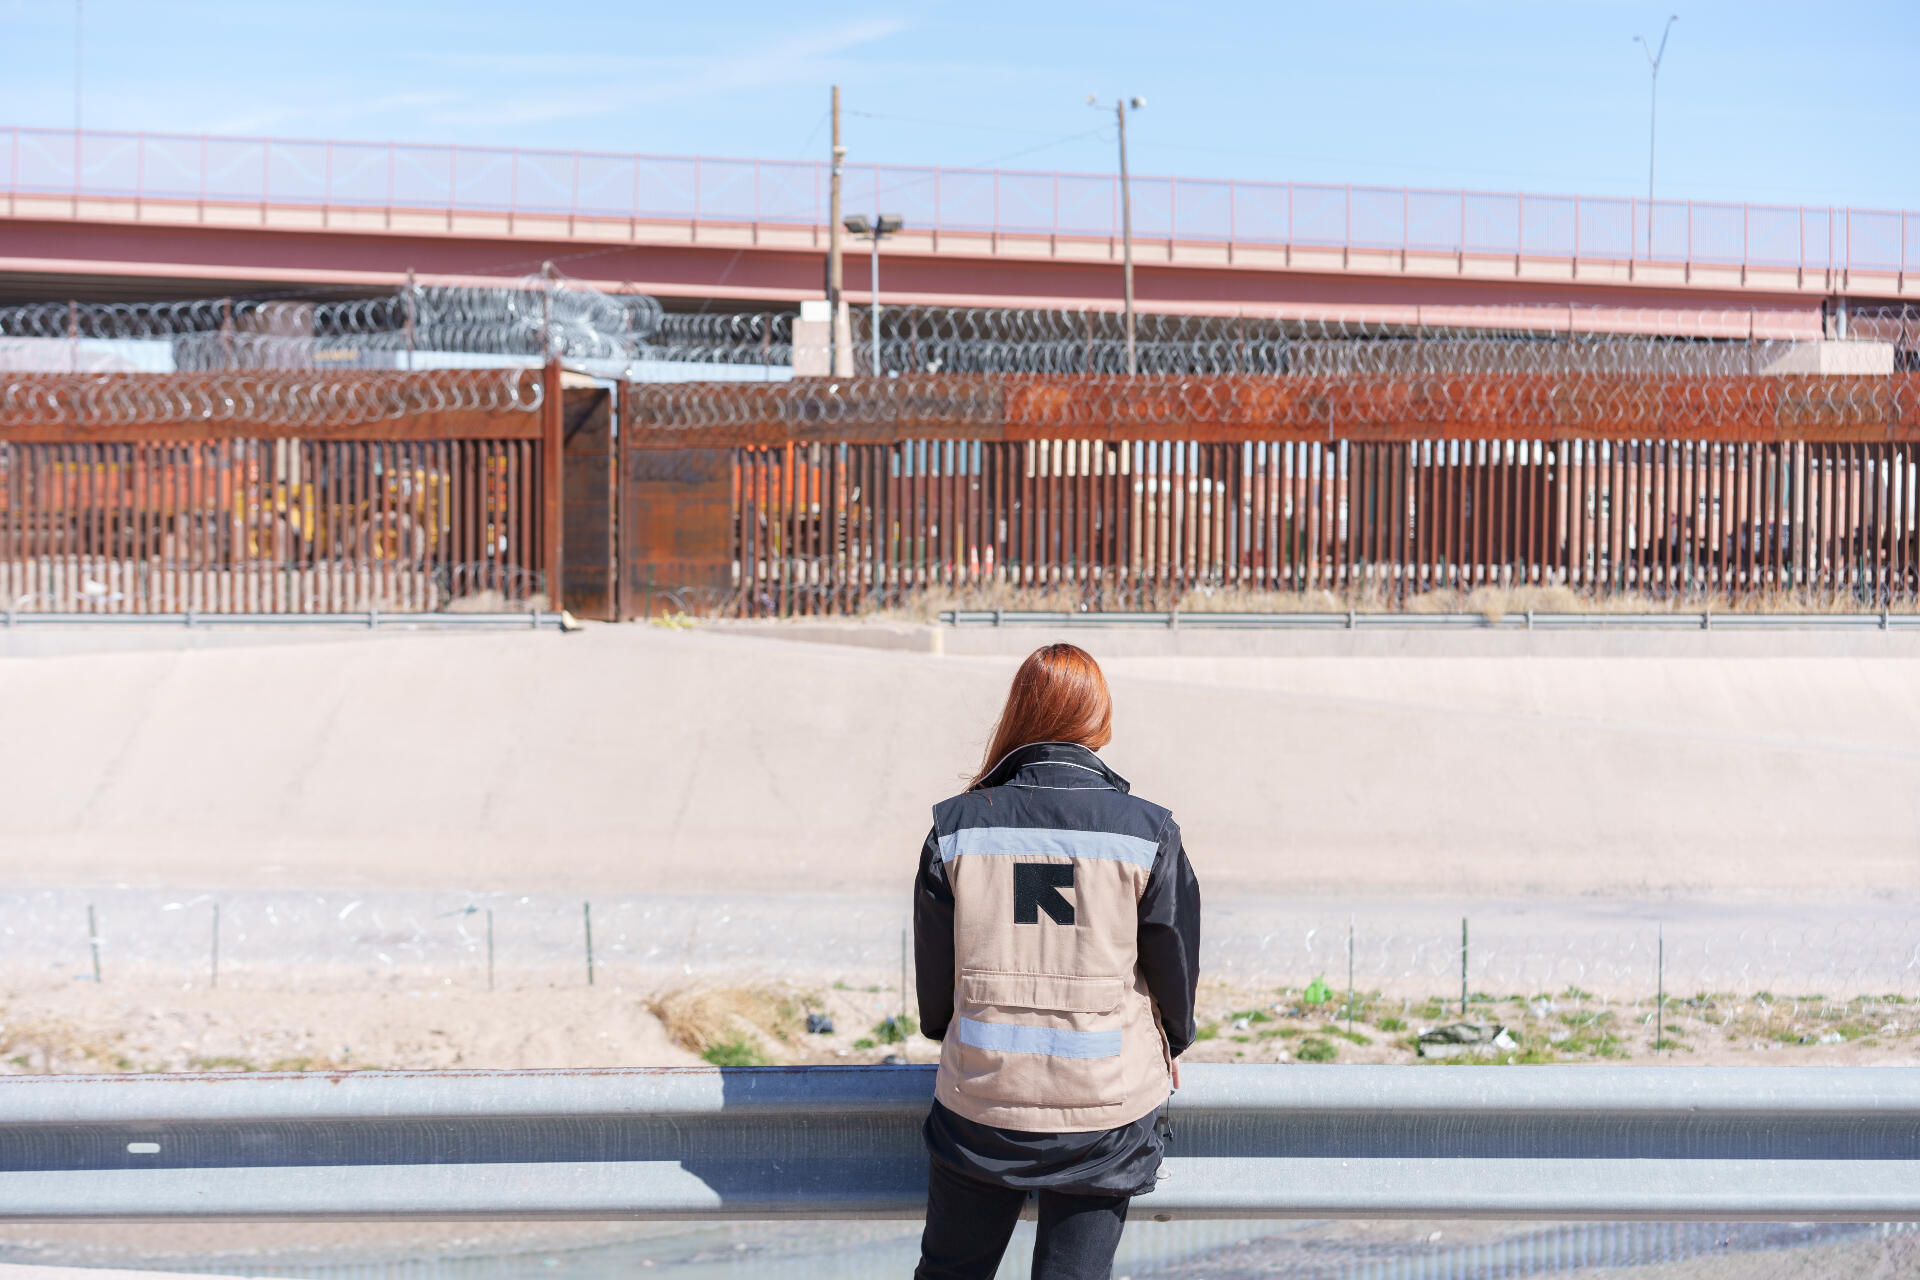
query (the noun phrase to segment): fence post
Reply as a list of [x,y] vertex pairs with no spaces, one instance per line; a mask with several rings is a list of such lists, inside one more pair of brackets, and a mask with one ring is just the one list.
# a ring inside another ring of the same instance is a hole
[[94,904],[89,904],[87,911],[89,937],[92,960],[93,975],[97,985],[102,982],[99,947]]
[[590,902],[583,902],[583,914],[587,983],[590,987],[594,985],[594,968]]
[[1463,915],[1461,931],[1461,979],[1460,1002],[1461,1013],[1463,1017],[1467,1014],[1469,993],[1468,984],[1468,919]]
[[1664,926],[1662,921],[1657,927],[1656,994],[1656,1035],[1654,1043],[1655,1053],[1661,1051],[1664,1038]]
[[543,373],[542,500],[542,523],[549,609],[558,614],[563,608],[561,592],[563,571],[562,520],[562,473],[564,442],[564,409],[560,359],[550,351]]
[[1348,973],[1347,978],[1347,1029],[1350,1036],[1353,1032],[1354,1006],[1354,919],[1350,914],[1347,944]]

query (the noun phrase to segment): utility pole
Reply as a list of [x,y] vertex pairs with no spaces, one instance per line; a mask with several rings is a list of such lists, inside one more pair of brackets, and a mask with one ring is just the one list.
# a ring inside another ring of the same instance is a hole
[[841,95],[839,85],[832,86],[831,108],[831,148],[828,274],[827,289],[830,312],[830,328],[831,374],[837,377],[852,376],[851,330],[844,297],[844,265],[842,247],[842,174],[846,151],[841,139]]
[[1643,36],[1636,35],[1634,39],[1643,49],[1650,67],[1649,185],[1647,220],[1647,258],[1652,259],[1655,177],[1655,163],[1657,128],[1657,78],[1671,26],[1678,18],[1677,14],[1668,18],[1657,52]]
[[[1123,251],[1123,296],[1124,300],[1126,373],[1131,377],[1137,373],[1133,270],[1131,244],[1130,189],[1128,174],[1126,134],[1126,111],[1129,104],[1136,110],[1145,108],[1146,102],[1143,97],[1135,96],[1130,99],[1116,99],[1115,109],[1118,128],[1119,172]],[[1097,96],[1089,95],[1088,106],[1097,106]]]

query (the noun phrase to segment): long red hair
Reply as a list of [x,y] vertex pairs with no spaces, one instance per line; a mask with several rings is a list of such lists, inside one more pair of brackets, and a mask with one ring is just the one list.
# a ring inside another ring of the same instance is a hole
[[1111,742],[1111,697],[1102,671],[1090,654],[1074,645],[1059,643],[1038,648],[1019,667],[979,769],[968,788],[978,787],[999,761],[1018,748],[1040,742],[1071,742],[1096,751]]

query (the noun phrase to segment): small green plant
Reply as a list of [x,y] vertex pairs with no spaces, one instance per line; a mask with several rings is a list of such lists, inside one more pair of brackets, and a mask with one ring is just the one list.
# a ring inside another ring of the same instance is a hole
[[1219,1033],[1219,1029],[1216,1023],[1207,1023],[1198,1026],[1195,1036],[1195,1042],[1215,1039]]
[[700,1056],[711,1065],[719,1067],[747,1067],[768,1065],[769,1061],[758,1044],[742,1034],[709,1046]]
[[917,1031],[917,1023],[911,1015],[903,1014],[896,1016],[890,1016],[874,1026],[871,1037],[879,1043],[892,1045],[903,1042]]
[[1400,1018],[1388,1016],[1377,1019],[1373,1023],[1379,1030],[1390,1033],[1399,1032],[1406,1029],[1406,1023]]
[[1230,1020],[1236,1020],[1244,1019],[1252,1024],[1264,1023],[1271,1021],[1269,1014],[1264,1010],[1256,1008],[1249,1010],[1234,1012],[1229,1015]]
[[246,1072],[256,1071],[257,1067],[246,1059],[232,1056],[214,1056],[190,1058],[190,1064],[194,1069],[205,1071],[236,1070]]
[[1258,1039],[1265,1040],[1277,1037],[1290,1038],[1301,1034],[1300,1028],[1288,1026],[1278,1026],[1263,1029],[1256,1033]]
[[1315,976],[1302,994],[1302,1002],[1308,1005],[1318,1006],[1329,1002],[1332,998],[1332,993],[1323,976]]
[[1338,1052],[1336,1046],[1327,1040],[1316,1037],[1308,1037],[1302,1040],[1295,1051],[1295,1055],[1301,1062],[1324,1063],[1336,1060]]
[[1447,1008],[1439,1000],[1430,1000],[1421,1007],[1418,1013],[1421,1018],[1428,1021],[1434,1021],[1446,1016]]
[[865,1036],[855,1040],[852,1047],[856,1050],[871,1050],[877,1047],[876,1042],[872,1039]]
[[1593,993],[1571,985],[1562,992],[1564,998],[1581,1001],[1590,1001],[1594,999]]
[[1330,1033],[1357,1045],[1371,1045],[1372,1039],[1359,1031],[1349,1031],[1338,1027],[1330,1029]]

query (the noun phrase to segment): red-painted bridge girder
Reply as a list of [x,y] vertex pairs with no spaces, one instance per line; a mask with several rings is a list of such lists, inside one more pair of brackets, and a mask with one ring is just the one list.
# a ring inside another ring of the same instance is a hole
[[[476,283],[533,274],[547,261],[575,279],[667,297],[786,304],[823,294],[824,234],[809,228],[734,244],[708,228],[713,241],[615,241],[518,230],[512,236],[403,229],[314,229],[79,218],[0,218],[0,271],[51,280],[125,281],[133,293],[141,281],[167,281],[171,287],[391,286],[407,278]],[[1558,302],[1689,310],[1812,308],[1844,282],[1827,280],[1718,281],[1705,269],[1689,273],[1638,265],[1629,280],[1621,264],[1521,264],[1520,269],[1489,270],[1484,262],[1422,263],[1356,263],[1353,255],[1310,251],[1229,262],[1167,244],[1136,247],[1136,294],[1144,310],[1276,314],[1389,308]],[[884,302],[1008,307],[1119,306],[1121,275],[1104,253],[1041,251],[951,237],[906,237],[886,249],[880,267]],[[846,276],[850,299],[870,298],[869,258],[849,253]]]

